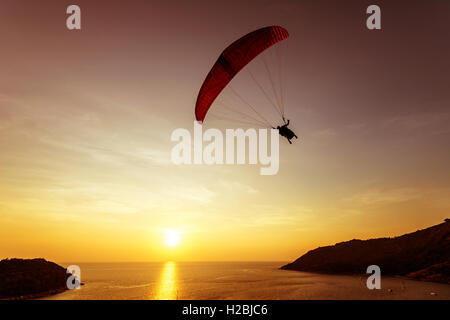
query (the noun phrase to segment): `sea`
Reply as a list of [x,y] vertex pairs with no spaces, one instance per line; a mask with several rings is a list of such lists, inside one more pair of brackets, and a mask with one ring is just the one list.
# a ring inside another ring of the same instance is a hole
[[368,275],[329,275],[283,270],[278,269],[287,262],[170,262],[108,263],[61,263],[65,267],[74,264],[80,266],[82,287],[43,298],[53,300],[154,300],[241,299],[252,300],[303,299],[336,299],[340,300],[355,299],[450,299],[450,285],[437,283],[411,280],[398,277],[381,276],[381,289],[368,290],[366,283]]

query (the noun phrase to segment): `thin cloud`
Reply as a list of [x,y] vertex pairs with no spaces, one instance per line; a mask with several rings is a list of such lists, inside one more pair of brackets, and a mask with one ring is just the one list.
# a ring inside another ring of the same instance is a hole
[[387,190],[375,189],[366,191],[352,196],[345,199],[345,201],[355,204],[361,205],[383,205],[397,203],[405,202],[420,198],[423,194],[420,190],[413,188],[399,188],[397,189],[391,189]]

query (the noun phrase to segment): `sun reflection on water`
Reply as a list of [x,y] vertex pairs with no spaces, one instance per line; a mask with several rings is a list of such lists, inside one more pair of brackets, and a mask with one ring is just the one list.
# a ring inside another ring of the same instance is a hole
[[170,261],[165,263],[161,276],[158,289],[156,295],[154,299],[159,300],[176,300],[177,298],[178,291],[176,279],[176,266],[175,262]]

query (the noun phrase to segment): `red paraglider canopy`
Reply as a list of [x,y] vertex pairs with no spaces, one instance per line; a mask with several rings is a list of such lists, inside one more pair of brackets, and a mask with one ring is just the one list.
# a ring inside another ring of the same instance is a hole
[[235,41],[223,51],[205,79],[199,92],[197,99],[195,111],[196,120],[202,122],[215,99],[239,71],[262,52],[273,45],[285,39],[289,36],[287,30],[279,26],[269,26],[252,32]]

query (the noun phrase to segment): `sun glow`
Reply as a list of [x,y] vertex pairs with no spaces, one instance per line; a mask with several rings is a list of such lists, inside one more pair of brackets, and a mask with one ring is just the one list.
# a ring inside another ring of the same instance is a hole
[[178,245],[180,240],[180,235],[178,231],[172,230],[167,230],[166,233],[166,241],[167,245],[173,247]]

